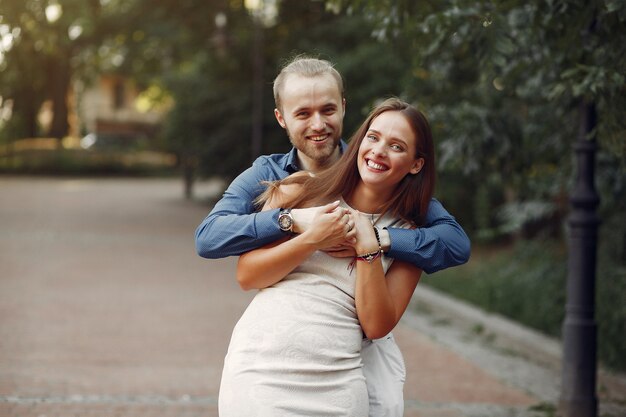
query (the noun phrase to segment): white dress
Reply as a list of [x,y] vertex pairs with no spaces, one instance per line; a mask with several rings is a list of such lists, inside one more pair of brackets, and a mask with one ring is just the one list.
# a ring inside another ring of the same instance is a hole
[[[318,250],[281,281],[258,292],[234,328],[224,365],[218,402],[220,417],[268,417],[291,416],[367,417],[369,407],[368,390],[362,368],[361,347],[378,347],[368,341],[363,342],[364,337],[357,317],[354,297],[356,272],[349,269],[351,259],[332,257]],[[376,222],[378,227],[403,227],[403,223],[386,214]],[[384,338],[387,344],[393,343],[392,355],[400,355],[401,367],[395,357],[396,371],[403,378],[404,366],[399,351],[392,338]],[[383,256],[383,266],[386,272],[392,260]],[[379,354],[367,355],[377,361]]]

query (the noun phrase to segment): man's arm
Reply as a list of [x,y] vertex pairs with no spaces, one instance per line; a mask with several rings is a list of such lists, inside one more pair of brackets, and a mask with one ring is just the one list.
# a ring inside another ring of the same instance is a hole
[[205,258],[215,259],[230,256],[237,256],[286,236],[280,229],[277,221],[279,210],[275,209],[257,213],[253,201],[265,189],[260,181],[271,181],[280,179],[260,163],[256,163],[237,177],[230,185],[209,214],[197,228],[195,234],[196,253]]
[[411,263],[422,269],[429,274],[446,268],[460,265],[468,261],[470,254],[470,240],[452,215],[448,213],[439,201],[432,199],[428,209],[425,226],[414,229],[388,228],[390,246],[387,252],[389,257]]

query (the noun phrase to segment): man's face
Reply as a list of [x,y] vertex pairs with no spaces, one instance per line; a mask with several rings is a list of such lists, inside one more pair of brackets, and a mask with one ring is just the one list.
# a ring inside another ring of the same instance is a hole
[[305,77],[293,74],[287,77],[280,93],[282,109],[275,109],[275,115],[280,125],[286,130],[291,142],[298,151],[298,155],[303,169],[314,171],[336,161],[339,156],[338,147],[342,132],[342,126],[345,109],[345,102],[342,97],[335,79],[329,74],[313,77]]

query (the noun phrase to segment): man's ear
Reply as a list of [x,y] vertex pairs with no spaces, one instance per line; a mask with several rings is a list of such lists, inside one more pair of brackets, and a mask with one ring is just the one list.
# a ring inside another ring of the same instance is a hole
[[420,158],[416,159],[413,165],[410,170],[410,173],[414,175],[420,172],[424,164],[424,160],[423,158]]
[[346,108],[346,99],[344,98],[342,98],[342,104],[343,112],[343,116],[345,116]]
[[274,112],[275,117],[279,124],[282,128],[286,128],[286,124],[282,115],[280,111],[276,108],[275,107]]

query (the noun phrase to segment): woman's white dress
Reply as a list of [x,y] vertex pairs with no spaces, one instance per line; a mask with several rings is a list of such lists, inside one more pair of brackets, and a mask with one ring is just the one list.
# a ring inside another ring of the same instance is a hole
[[[351,259],[332,257],[319,250],[281,281],[258,292],[234,328],[224,365],[219,396],[219,417],[333,416],[368,417],[368,392],[362,369],[361,349],[364,337],[357,317],[354,298],[356,271],[350,272]],[[401,222],[386,215],[376,221],[378,227],[402,226]],[[383,257],[383,265],[386,272],[391,263],[391,259]]]

